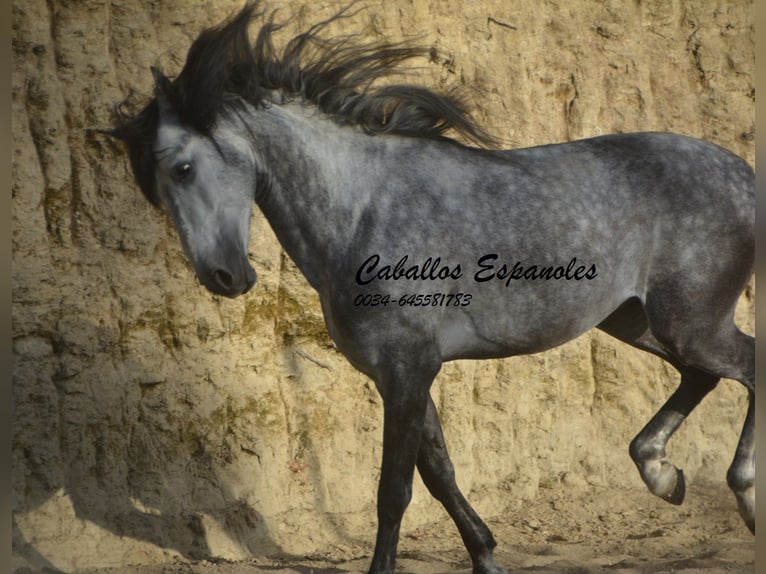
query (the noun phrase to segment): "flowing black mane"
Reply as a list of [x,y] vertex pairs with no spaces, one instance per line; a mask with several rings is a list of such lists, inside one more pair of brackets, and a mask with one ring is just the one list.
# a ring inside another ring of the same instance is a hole
[[[445,132],[452,129],[474,144],[493,145],[494,141],[469,115],[458,96],[439,94],[429,89],[408,84],[375,85],[374,81],[400,73],[399,63],[419,56],[432,56],[432,49],[379,41],[355,46],[350,36],[331,39],[319,35],[333,21],[347,16],[348,6],[332,17],[295,36],[280,51],[273,45],[272,34],[282,26],[274,22],[273,14],[260,29],[253,43],[248,33],[248,26],[257,12],[258,0],[249,1],[237,15],[218,26],[204,30],[190,47],[182,72],[172,81],[165,80],[162,90],[181,120],[201,133],[209,134],[219,113],[225,113],[227,100],[237,96],[258,107],[279,103],[285,99],[300,99],[312,103],[337,121],[359,126],[371,134],[399,134],[423,138],[445,138]],[[132,115],[118,109],[118,127],[110,133],[128,144],[132,168],[141,190],[155,206],[159,202],[153,184],[154,158],[151,149],[158,123],[158,105],[155,97],[139,114]],[[273,102],[274,94],[279,94],[280,102]]]

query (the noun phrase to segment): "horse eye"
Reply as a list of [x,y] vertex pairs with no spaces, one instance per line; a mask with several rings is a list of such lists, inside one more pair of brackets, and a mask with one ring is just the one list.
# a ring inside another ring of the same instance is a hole
[[180,163],[174,167],[175,176],[179,180],[183,180],[189,177],[193,170],[192,164],[185,162],[184,163]]

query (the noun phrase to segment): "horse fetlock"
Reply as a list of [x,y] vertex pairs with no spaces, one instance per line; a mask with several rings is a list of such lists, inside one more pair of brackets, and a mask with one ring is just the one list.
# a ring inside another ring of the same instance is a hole
[[736,496],[739,512],[741,516],[752,533],[755,533],[755,473],[753,464],[747,464],[745,465],[732,465],[727,474],[727,483]]
[[750,464],[738,464],[736,460],[729,469],[727,473],[727,484],[732,491],[737,494],[750,490],[754,490],[755,478],[754,462],[747,461]]
[[368,574],[395,574],[395,568],[392,562],[388,562],[383,565],[372,565],[370,569],[368,570]]
[[472,570],[473,574],[508,574],[505,568],[494,561],[492,550],[490,549],[472,558],[473,564],[473,568]]
[[474,567],[472,571],[475,574],[508,574],[508,571],[502,566],[493,562],[488,565],[483,565],[479,567]]
[[653,462],[659,461],[665,457],[665,453],[664,444],[655,440],[647,440],[643,435],[646,433],[642,432],[632,440],[629,446],[629,453],[633,461],[640,469],[645,466],[649,466]]

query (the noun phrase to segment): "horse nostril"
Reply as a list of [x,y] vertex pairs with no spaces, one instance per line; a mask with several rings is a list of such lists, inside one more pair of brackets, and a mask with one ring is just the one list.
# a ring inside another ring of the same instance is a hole
[[214,277],[217,283],[222,287],[227,290],[231,290],[233,283],[233,278],[231,274],[224,270],[216,270],[214,273]]

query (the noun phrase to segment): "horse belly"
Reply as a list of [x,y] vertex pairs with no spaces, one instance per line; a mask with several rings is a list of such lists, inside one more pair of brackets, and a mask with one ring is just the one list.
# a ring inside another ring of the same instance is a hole
[[[570,292],[564,284],[559,290],[548,289],[534,297],[529,295],[513,297],[487,296],[484,302],[480,292],[473,295],[477,305],[467,307],[457,312],[444,314],[436,335],[443,360],[497,358],[541,352],[555,347],[573,339],[599,324],[633,294],[619,290],[609,293],[597,289],[575,288],[570,285]],[[551,296],[554,291],[559,291],[560,296]]]

